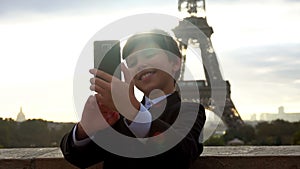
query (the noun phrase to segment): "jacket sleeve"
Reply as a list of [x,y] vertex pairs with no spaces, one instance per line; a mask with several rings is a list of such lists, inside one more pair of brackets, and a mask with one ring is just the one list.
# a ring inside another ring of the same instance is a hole
[[91,140],[86,145],[82,146],[76,146],[74,143],[72,136],[74,128],[73,128],[71,132],[66,134],[62,139],[61,142],[60,147],[63,155],[66,160],[72,164],[80,168],[86,168],[90,166],[98,163],[102,161],[106,153],[107,152],[97,145]]

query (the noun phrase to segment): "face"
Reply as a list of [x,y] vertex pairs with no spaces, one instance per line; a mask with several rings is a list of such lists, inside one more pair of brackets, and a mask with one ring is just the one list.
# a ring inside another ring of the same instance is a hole
[[[173,55],[174,58],[170,59],[168,56],[166,51],[160,49],[154,44],[150,45],[150,47],[148,43],[147,47],[142,45],[138,45],[133,51],[134,51],[126,60],[128,68],[131,74],[136,87],[140,90],[147,96],[149,97],[150,93],[156,97],[154,91],[160,91],[160,96],[162,94],[168,94],[173,92],[175,88],[174,83],[174,78],[175,73],[180,69],[180,60],[177,56]],[[157,88],[159,90],[153,90]]]

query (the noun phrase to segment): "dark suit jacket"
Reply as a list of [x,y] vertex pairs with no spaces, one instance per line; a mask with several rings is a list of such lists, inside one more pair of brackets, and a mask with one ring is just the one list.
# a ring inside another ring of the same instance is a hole
[[[179,143],[169,150],[161,154],[155,156],[142,158],[133,158],[123,157],[109,152],[102,148],[92,141],[85,146],[79,147],[74,144],[72,137],[72,131],[64,136],[61,142],[61,149],[65,159],[77,167],[84,168],[95,164],[104,161],[103,166],[104,169],[116,169],[120,168],[125,169],[163,168],[178,169],[188,169],[193,161],[203,152],[203,145],[198,141],[206,119],[204,107],[202,105],[194,103],[182,103],[178,92],[175,92],[169,96],[164,100],[167,101],[165,108],[161,106],[165,104],[160,103],[153,105],[149,111],[151,112],[152,116],[156,119],[152,121],[150,131],[148,135],[149,137],[161,134],[161,135],[165,134],[163,132],[170,128],[173,133],[179,135],[181,130],[180,127],[184,128],[189,121],[182,120],[176,127],[171,126],[179,115],[184,115],[180,117],[184,117],[190,113],[196,113],[196,121],[191,125],[192,127]],[[112,127],[119,132],[130,137],[135,137],[125,124],[121,117]],[[160,112],[161,109],[165,110],[158,115],[158,119],[154,113]],[[196,108],[199,112],[192,112]]]

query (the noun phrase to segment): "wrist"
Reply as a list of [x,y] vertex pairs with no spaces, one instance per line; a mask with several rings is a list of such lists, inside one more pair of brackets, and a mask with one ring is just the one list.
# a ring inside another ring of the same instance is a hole
[[77,124],[77,128],[75,132],[75,136],[77,140],[81,140],[85,139],[89,137],[87,133],[85,131],[80,122]]
[[132,105],[133,105],[135,109],[139,111],[140,109],[140,103],[136,98],[132,101]]

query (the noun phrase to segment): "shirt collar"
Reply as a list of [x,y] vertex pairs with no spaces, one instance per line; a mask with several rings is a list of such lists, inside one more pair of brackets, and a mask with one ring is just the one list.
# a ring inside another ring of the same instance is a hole
[[171,95],[172,94],[169,94],[165,95],[158,97],[154,99],[151,99],[145,96],[145,106],[148,110],[152,105],[156,104],[161,101],[167,97]]

